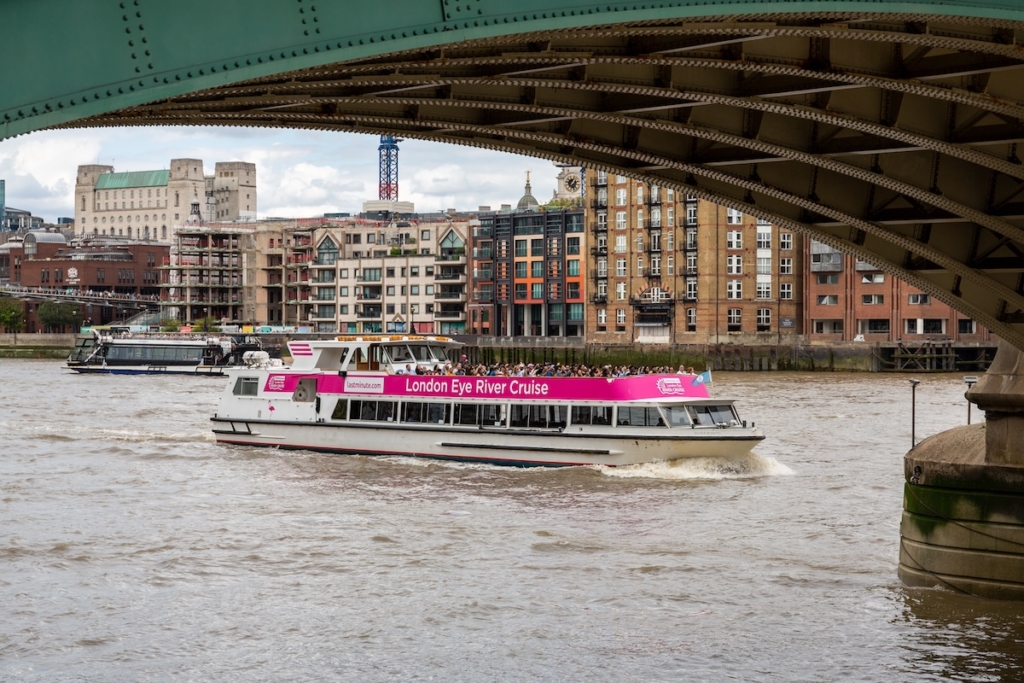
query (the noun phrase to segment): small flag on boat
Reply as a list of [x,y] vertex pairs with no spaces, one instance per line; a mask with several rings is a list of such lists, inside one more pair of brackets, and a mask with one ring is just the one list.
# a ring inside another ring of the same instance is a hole
[[272,405],[274,404],[269,404],[268,409],[269,411],[273,412],[275,409],[276,408]]
[[712,380],[710,371],[708,370],[696,376],[691,382],[691,386],[697,386],[705,384],[711,384]]

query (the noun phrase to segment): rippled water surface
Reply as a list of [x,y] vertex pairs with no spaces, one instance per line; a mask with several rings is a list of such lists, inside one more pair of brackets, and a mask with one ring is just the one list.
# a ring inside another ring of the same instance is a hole
[[[1020,604],[989,602],[941,591],[903,588],[896,576],[902,496],[902,457],[910,445],[910,391],[905,375],[715,374],[714,395],[738,397],[742,415],[769,435],[752,457],[732,462],[702,461],[619,469],[514,469],[391,458],[337,456],[216,445],[208,430],[223,380],[207,378],[74,376],[52,361],[0,361],[5,408],[0,417],[0,677],[1,681],[327,681],[584,681],[1018,681],[1024,679],[1024,612]],[[918,438],[967,421],[960,376],[925,376],[917,391]]]

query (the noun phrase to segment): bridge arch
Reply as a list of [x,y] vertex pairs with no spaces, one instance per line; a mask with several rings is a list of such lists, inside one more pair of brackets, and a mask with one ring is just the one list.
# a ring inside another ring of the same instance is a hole
[[1024,169],[1017,149],[1024,135],[1024,9],[1004,0],[953,0],[937,3],[687,0],[599,3],[582,0],[397,0],[379,6],[363,3],[202,2],[152,3],[129,0],[102,6],[70,0],[44,0],[1,10],[16,53],[39,52],[36,43],[67,45],[18,73],[6,73],[0,93],[0,139],[46,127],[193,125],[287,127],[395,135],[524,154],[636,177],[702,197],[799,231],[879,266],[983,323],[1018,348],[1024,349]]

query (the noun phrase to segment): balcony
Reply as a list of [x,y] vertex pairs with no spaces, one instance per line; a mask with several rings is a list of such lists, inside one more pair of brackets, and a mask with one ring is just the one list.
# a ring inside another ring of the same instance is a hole
[[461,310],[439,310],[434,312],[434,318],[440,320],[465,320],[466,316],[465,311]]
[[601,187],[607,187],[608,183],[607,175],[603,176],[599,175],[595,177],[594,186]]
[[591,255],[596,256],[607,256],[608,252],[607,244],[604,246],[599,246],[591,247]]
[[461,249],[448,252],[442,252],[435,255],[435,261],[444,262],[465,262],[466,255],[464,249]]
[[465,272],[451,271],[440,271],[435,273],[435,281],[463,284],[467,283]]
[[369,310],[361,310],[356,312],[356,317],[360,319],[368,319],[379,320],[382,316],[382,309],[371,309]]
[[466,293],[463,291],[451,291],[441,290],[435,292],[434,300],[464,301],[466,300]]
[[590,275],[591,279],[604,280],[608,279],[608,271],[600,271],[596,269],[590,270]]
[[608,300],[607,295],[593,295],[591,298],[591,302],[595,304],[607,304]]
[[494,291],[474,291],[473,294],[473,301],[483,303],[492,303],[494,300]]
[[596,210],[606,210],[608,206],[608,202],[606,198],[604,199],[594,199],[592,202],[592,208]]
[[381,301],[381,292],[369,293],[364,292],[356,296],[357,301]]

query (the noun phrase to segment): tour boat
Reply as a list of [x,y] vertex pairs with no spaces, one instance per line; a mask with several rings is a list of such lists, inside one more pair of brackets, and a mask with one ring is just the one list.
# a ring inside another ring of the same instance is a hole
[[220,443],[369,455],[398,455],[521,466],[624,465],[693,457],[736,457],[746,454],[765,437],[755,426],[739,419],[732,401],[710,398],[704,375],[671,374],[612,377],[486,376],[435,373],[458,367],[456,359],[461,343],[441,336],[363,336],[288,342],[292,363],[287,367],[269,360],[265,353],[251,354],[247,366],[228,369],[229,380],[213,418],[215,439]]
[[261,351],[259,338],[227,335],[156,334],[132,333],[125,328],[94,329],[88,334],[78,335],[76,344],[67,361],[67,368],[80,373],[115,374],[181,374],[211,376],[223,376],[227,367],[242,364],[244,353]]

